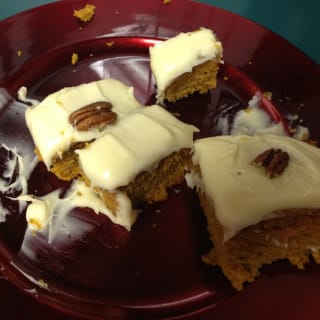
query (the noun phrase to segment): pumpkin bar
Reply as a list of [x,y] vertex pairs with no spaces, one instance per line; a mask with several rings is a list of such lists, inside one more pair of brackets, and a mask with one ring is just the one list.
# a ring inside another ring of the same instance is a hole
[[186,177],[189,186],[197,188],[201,205],[204,210],[208,224],[208,229],[213,246],[212,250],[204,257],[204,261],[210,264],[219,266],[235,288],[241,290],[245,283],[252,282],[259,274],[261,267],[281,259],[287,259],[301,270],[311,257],[320,264],[320,149],[312,145],[287,136],[267,134],[252,136],[243,135],[231,136],[224,136],[201,139],[195,142],[191,170]]
[[150,62],[152,71],[156,82],[157,90],[156,98],[159,104],[166,100],[172,102],[182,99],[196,92],[205,93],[210,89],[215,88],[217,83],[217,74],[222,57],[222,45],[215,34],[209,29],[205,28],[201,28],[191,32],[181,33],[150,48]]
[[[63,180],[80,179],[86,183],[99,198],[103,200],[111,215],[116,215],[125,211],[134,214],[135,208],[145,201],[150,202],[164,200],[167,196],[167,188],[184,180],[185,167],[189,157],[193,141],[193,133],[198,130],[193,126],[183,123],[166,110],[157,105],[145,107],[135,99],[133,89],[114,79],[110,78],[63,89],[48,96],[40,103],[26,110],[26,122],[34,141],[39,159],[46,165],[47,169]],[[128,230],[132,226],[125,225]]]

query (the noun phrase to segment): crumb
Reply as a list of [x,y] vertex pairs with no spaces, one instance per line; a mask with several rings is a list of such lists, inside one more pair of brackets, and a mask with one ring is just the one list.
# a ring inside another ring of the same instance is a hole
[[115,11],[115,14],[118,15],[119,13],[119,11]]
[[272,92],[268,91],[263,93],[263,97],[269,100],[273,99],[272,98]]
[[42,279],[41,278],[38,282],[39,286],[43,288],[48,289],[48,284]]
[[296,128],[290,128],[288,129],[290,133],[295,134],[297,130]]
[[87,22],[91,21],[95,13],[95,9],[96,9],[95,5],[90,4],[86,4],[83,8],[78,10],[74,10],[74,14],[73,12],[74,17],[78,18],[79,20],[83,22]]
[[170,4],[172,0],[162,0],[163,4]]
[[229,78],[226,76],[224,76],[223,79],[227,81]]
[[251,65],[252,63],[252,61],[248,61],[248,64]]
[[33,226],[36,230],[42,230],[43,228],[41,224],[38,220],[31,218],[29,222],[29,224]]
[[155,224],[154,222],[152,225],[152,229],[153,227],[155,229],[157,226],[156,222]]
[[244,112],[249,113],[252,111],[252,108],[248,108],[244,109]]
[[89,56],[92,57],[93,57],[93,53],[90,53]]
[[18,50],[17,52],[17,56],[20,57],[21,57],[23,52],[21,51],[23,50]]
[[79,57],[77,53],[73,53],[71,57],[71,64],[74,65],[78,62]]
[[106,42],[106,44],[108,47],[112,47],[114,45],[114,41],[109,41],[111,42]]
[[178,112],[173,112],[172,114],[176,117],[181,117],[181,114]]

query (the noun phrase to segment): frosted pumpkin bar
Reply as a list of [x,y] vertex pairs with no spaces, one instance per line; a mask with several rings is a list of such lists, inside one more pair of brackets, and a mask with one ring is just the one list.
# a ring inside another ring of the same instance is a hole
[[173,102],[188,96],[196,92],[205,93],[210,89],[215,88],[217,81],[216,76],[221,62],[223,49],[221,43],[211,29],[201,28],[191,32],[181,33],[176,36],[150,47],[150,59],[151,69],[154,76],[157,88],[157,92],[156,97],[158,102],[161,103],[165,100]]
[[156,105],[145,107],[136,100],[133,93],[133,89],[114,79],[106,79],[84,84],[73,87],[65,88],[48,96],[39,104],[27,109],[26,114],[26,122],[35,144],[37,153],[48,169],[61,179],[65,180],[80,179],[87,184],[116,216],[119,210],[130,212],[143,201],[152,202],[166,199],[168,187],[183,181],[186,162],[193,142],[193,133],[198,129],[180,121],[160,106]]
[[259,268],[280,259],[287,259],[294,265],[302,269],[312,255],[316,262],[320,263],[320,149],[307,143],[286,136],[270,135],[238,136],[225,136],[202,139],[195,141],[192,170],[186,176],[189,186],[197,188],[200,200],[208,222],[208,228],[214,248],[204,258],[207,263],[220,266],[223,272],[236,289],[242,289],[244,283],[253,281],[259,274]]

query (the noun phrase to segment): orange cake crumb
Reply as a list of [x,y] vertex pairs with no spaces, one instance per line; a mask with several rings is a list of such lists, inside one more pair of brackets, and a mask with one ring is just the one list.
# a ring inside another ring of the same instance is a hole
[[96,9],[95,5],[90,4],[86,4],[83,8],[76,10],[74,10],[73,16],[77,18],[83,22],[87,22],[91,21],[95,13],[95,9]]
[[78,62],[79,57],[77,53],[73,53],[71,57],[71,64],[74,65]]
[[114,41],[108,41],[110,42],[106,42],[106,46],[111,47],[114,45]]

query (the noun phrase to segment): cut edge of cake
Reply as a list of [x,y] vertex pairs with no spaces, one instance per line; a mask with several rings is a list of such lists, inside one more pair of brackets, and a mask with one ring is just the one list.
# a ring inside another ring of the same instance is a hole
[[210,89],[215,88],[217,83],[217,75],[219,67],[222,62],[223,50],[222,44],[212,30],[203,27],[187,33],[182,32],[177,35],[162,42],[150,48],[150,60],[151,68],[157,87],[157,103],[162,103],[166,100],[172,102],[182,99],[196,92],[201,93],[206,93]]

